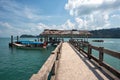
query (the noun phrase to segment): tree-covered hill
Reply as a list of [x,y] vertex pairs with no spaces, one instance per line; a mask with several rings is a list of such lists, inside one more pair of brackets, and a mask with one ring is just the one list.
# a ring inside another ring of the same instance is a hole
[[92,32],[92,36],[90,37],[95,38],[120,38],[120,28],[110,28],[112,29],[108,29],[94,30],[90,31],[91,34]]
[[21,38],[33,38],[37,36],[31,35],[24,34],[19,37]]
[[[108,29],[94,30],[88,32],[92,33],[93,34],[89,37],[94,38],[120,38],[120,28],[110,28],[112,29]],[[24,38],[32,38],[37,37],[39,36],[31,35],[24,34],[19,37]]]

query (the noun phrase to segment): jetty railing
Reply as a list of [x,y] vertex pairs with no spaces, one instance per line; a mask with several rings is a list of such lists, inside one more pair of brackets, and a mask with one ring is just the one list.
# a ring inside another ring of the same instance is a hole
[[[118,59],[120,59],[120,53],[118,52],[113,51],[106,49],[103,47],[97,47],[90,44],[86,42],[82,41],[78,39],[76,40],[72,39],[68,42],[70,43],[79,51],[81,51],[85,53],[89,59],[92,59],[96,61],[99,65],[105,68],[119,78],[120,78],[120,71],[118,71],[106,63],[104,61],[104,54],[105,54],[109,55]],[[97,58],[91,54],[93,53],[92,50],[95,50],[99,52],[99,57]],[[84,49],[86,46],[86,50]]]
[[55,80],[55,76],[57,71],[58,63],[59,60],[61,55],[60,53],[61,53],[62,42],[61,41],[57,47],[56,47],[54,51],[51,52],[51,54],[47,60],[38,72],[37,74],[33,74],[30,79],[31,80],[48,80],[48,77],[51,73],[51,78],[49,79],[54,80]]

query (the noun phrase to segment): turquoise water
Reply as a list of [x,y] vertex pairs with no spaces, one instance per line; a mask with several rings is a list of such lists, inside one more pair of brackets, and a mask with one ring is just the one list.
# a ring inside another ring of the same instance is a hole
[[[6,38],[0,38],[0,80],[29,80],[29,79],[32,75],[33,74],[38,72],[38,71],[47,59],[49,56],[51,52],[51,51],[55,49],[55,47],[48,47],[47,49],[35,50],[25,50],[13,48],[9,48],[8,44],[10,41],[10,39]],[[115,51],[120,52],[120,43],[120,39],[103,39],[104,41],[103,43],[93,42],[92,43],[93,38],[92,38],[90,39],[89,40],[89,41],[92,45],[104,47],[108,49],[111,49]],[[104,61],[116,69],[120,71],[120,60],[115,58],[108,55],[105,55],[104,57]],[[98,57],[98,52],[94,51],[93,54],[94,56]],[[29,40],[35,40],[30,38]],[[68,39],[65,39],[65,41],[68,41]],[[24,39],[27,40],[28,40],[28,38]]]
[[0,80],[29,80],[29,78],[33,75],[31,74],[37,73],[41,66],[42,66],[49,56],[51,52],[51,51],[55,49],[55,47],[48,47],[47,49],[35,50],[25,50],[13,48],[9,48],[8,44],[10,41],[10,39],[6,38],[0,38]]
[[[100,38],[92,38],[90,39],[89,40],[90,44],[95,45],[93,46],[104,47],[106,49],[112,50],[113,51],[120,52],[120,39],[114,39],[110,38],[112,39]],[[104,55],[104,62],[108,63],[109,65],[116,69],[120,71],[120,59],[118,59],[109,55],[105,54]],[[99,52],[95,50],[92,50],[92,54],[96,57],[98,58],[99,56]],[[104,42],[92,42],[92,40],[104,40]]]

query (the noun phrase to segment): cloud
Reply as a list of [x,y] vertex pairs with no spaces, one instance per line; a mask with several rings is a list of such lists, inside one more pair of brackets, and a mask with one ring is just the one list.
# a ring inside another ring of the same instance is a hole
[[4,28],[4,29],[8,28],[9,29],[13,28],[10,24],[6,22],[4,23],[5,22],[0,22],[0,26]]
[[74,29],[75,25],[76,24],[72,23],[69,19],[63,24],[62,25],[63,29]]
[[23,11],[23,12],[26,17],[27,18],[33,20],[31,19],[35,20],[39,20],[40,18],[40,16],[36,14],[35,13],[33,10],[27,7],[25,7]]
[[[36,8],[32,5],[27,5],[26,2],[23,5],[22,3],[17,1],[18,0],[0,0],[0,36],[4,36],[4,35],[8,36],[13,35],[30,34],[37,35],[43,31],[45,29],[66,29],[64,30],[71,29],[88,29],[86,30],[100,29],[107,28],[120,27],[120,22],[119,24],[120,18],[120,0],[81,0],[67,0],[69,1],[65,4],[64,8],[69,12],[70,16],[63,17],[64,14],[56,17],[56,15],[48,15],[50,13],[46,13],[48,14],[46,15],[42,15],[44,10],[41,10],[41,7]],[[61,20],[62,22],[62,23],[60,22]],[[58,19],[60,20],[55,20]]]
[[44,24],[40,21],[44,20],[42,21],[46,20],[44,21],[52,20],[50,19],[54,16],[45,15],[41,15],[41,9],[37,8],[32,7],[34,6],[29,6],[16,1],[17,0],[0,0],[0,34],[1,32],[0,36],[5,36],[9,37],[11,35],[16,35],[27,34],[31,34],[36,35],[40,33],[43,29],[51,27],[56,27],[52,25],[53,26],[46,25],[48,24]]
[[[15,35],[18,34],[19,35],[23,32],[25,31],[23,30],[22,29],[13,27],[14,26],[7,22],[0,22],[1,29],[0,32],[1,32],[0,36],[3,36],[3,37],[6,36],[7,36],[7,37],[11,35]],[[3,35],[3,34],[4,34],[5,35]]]
[[84,20],[80,18],[75,18],[76,23],[76,27],[77,25],[80,30],[84,25]]
[[119,15],[120,17],[120,7],[119,3],[120,5],[120,0],[95,0],[97,1],[93,0],[68,0],[68,2],[66,3],[64,8],[68,11],[69,11],[69,13],[73,18],[74,16],[75,23],[74,21],[75,27],[75,28],[82,29],[86,29],[91,30],[96,29],[111,28],[120,27],[120,25],[118,21],[120,20]]
[[20,22],[25,22],[26,21],[33,22],[38,21],[51,19],[52,16],[45,15],[41,15],[42,11],[41,13],[42,10],[39,8],[34,8],[33,6],[29,6],[26,4],[27,5],[21,4],[21,3],[14,0],[0,0],[0,10],[1,8],[0,12],[0,16],[2,19],[11,20],[11,18],[13,23],[13,21],[16,22],[16,20]]
[[70,15],[74,16],[87,15],[97,11],[104,11],[114,9],[120,8],[120,4],[119,6],[120,2],[119,0],[96,0],[98,1],[92,0],[74,0],[76,1],[72,0],[68,0],[68,2],[65,6],[65,9],[69,11],[70,13]]
[[[11,24],[8,22],[0,22],[1,29],[0,31],[1,35],[0,33],[1,38],[3,36],[3,37],[5,36],[9,37],[11,35],[15,35],[13,36],[25,34],[37,35],[41,33],[44,29],[63,29],[61,30],[70,29],[74,29],[75,26],[74,23],[73,23],[68,19],[65,23],[58,25],[53,25],[55,24],[51,25],[48,25],[40,22],[36,23],[32,22],[34,23],[27,23],[27,25],[23,24],[19,25],[20,26],[24,26],[22,27],[26,26],[28,26],[24,28],[18,27],[15,26],[17,25]],[[4,35],[2,35],[3,33]]]

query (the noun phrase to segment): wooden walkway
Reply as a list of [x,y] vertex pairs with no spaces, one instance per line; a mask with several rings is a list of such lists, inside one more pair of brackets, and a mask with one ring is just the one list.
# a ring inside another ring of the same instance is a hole
[[56,80],[110,80],[110,77],[109,76],[104,73],[106,72],[101,71],[100,67],[98,67],[94,65],[93,64],[92,62],[87,59],[87,58],[80,54],[78,55],[72,48],[69,44],[70,43],[65,42],[65,44],[64,42],[62,46],[61,57],[59,61],[59,65],[58,63],[59,66],[57,71]]

